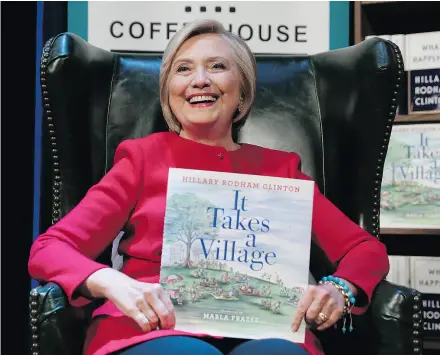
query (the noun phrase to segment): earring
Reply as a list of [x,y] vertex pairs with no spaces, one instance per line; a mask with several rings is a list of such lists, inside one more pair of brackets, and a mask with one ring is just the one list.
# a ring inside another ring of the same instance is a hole
[[238,111],[241,113],[244,109],[244,101],[243,97],[240,97],[238,107]]

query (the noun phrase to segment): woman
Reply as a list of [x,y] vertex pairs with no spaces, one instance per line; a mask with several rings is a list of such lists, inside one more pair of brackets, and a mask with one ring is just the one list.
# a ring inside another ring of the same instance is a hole
[[[164,351],[168,354],[220,354],[219,348],[234,355],[254,354],[315,355],[322,354],[317,341],[311,332],[307,331],[305,344],[298,345],[282,339],[269,339],[249,341],[237,340],[233,349],[225,349],[223,340],[202,334],[190,334],[174,330],[176,320],[172,302],[159,284],[159,276],[168,169],[172,167],[307,179],[298,169],[300,160],[297,154],[267,149],[252,145],[235,143],[232,138],[232,129],[238,129],[244,124],[254,99],[256,86],[256,66],[254,57],[244,41],[226,30],[218,22],[205,20],[190,23],[173,37],[164,54],[160,77],[160,97],[164,116],[171,132],[157,133],[144,138],[124,141],[116,150],[114,166],[71,212],[37,239],[32,248],[29,263],[29,272],[34,278],[58,283],[65,291],[72,305],[80,306],[95,298],[106,298],[106,303],[96,311],[85,344],[85,355],[119,354],[124,355],[156,354]],[[384,246],[345,216],[315,188],[313,219],[313,237],[334,263],[339,262],[335,276],[339,277],[342,288],[332,281],[310,287],[300,300],[297,313],[292,316],[292,331],[297,331],[302,321],[316,325],[318,330],[324,330],[335,324],[342,316],[345,308],[361,314],[367,308],[374,289],[388,271],[388,259]],[[125,256],[124,266],[118,271],[93,261],[109,245],[128,219],[135,228],[134,234],[120,243],[120,250]]]

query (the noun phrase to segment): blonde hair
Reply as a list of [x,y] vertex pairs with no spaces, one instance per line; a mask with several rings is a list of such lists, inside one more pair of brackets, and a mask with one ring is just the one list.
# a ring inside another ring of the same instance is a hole
[[233,127],[237,130],[243,126],[249,114],[255,97],[256,87],[256,63],[254,55],[246,43],[238,36],[226,30],[220,22],[213,20],[197,20],[188,24],[175,34],[169,42],[163,54],[160,75],[160,101],[164,117],[170,130],[179,132],[182,127],[173,113],[169,104],[169,97],[168,80],[172,64],[176,54],[179,49],[185,41],[197,35],[211,33],[216,34],[228,42],[233,54],[241,76],[241,99],[240,108],[237,108],[238,113],[233,120]]

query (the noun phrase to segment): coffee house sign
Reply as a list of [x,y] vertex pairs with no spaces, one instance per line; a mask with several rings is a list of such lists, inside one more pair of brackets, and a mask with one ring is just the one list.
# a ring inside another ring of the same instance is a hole
[[246,41],[254,53],[265,54],[312,54],[328,50],[330,39],[330,1],[308,2],[228,2],[224,1],[192,2],[159,2],[153,1],[131,2],[88,2],[87,15],[87,40],[92,44],[104,49],[118,51],[162,52],[173,35],[188,22],[201,18],[218,20],[229,30],[237,34]]

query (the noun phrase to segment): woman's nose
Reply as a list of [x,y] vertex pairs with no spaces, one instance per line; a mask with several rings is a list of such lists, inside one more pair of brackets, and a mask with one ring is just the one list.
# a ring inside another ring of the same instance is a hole
[[211,84],[208,74],[204,68],[201,68],[196,71],[193,79],[192,86],[195,87],[200,88],[209,87]]

